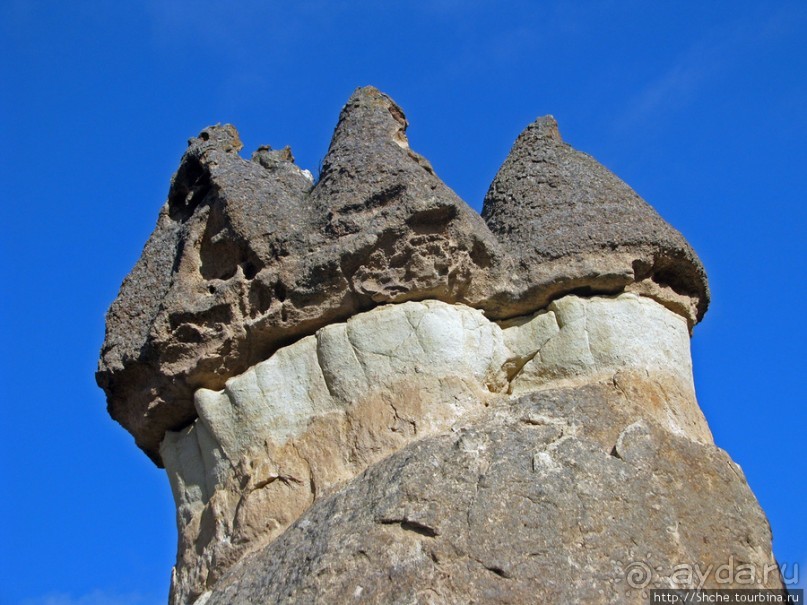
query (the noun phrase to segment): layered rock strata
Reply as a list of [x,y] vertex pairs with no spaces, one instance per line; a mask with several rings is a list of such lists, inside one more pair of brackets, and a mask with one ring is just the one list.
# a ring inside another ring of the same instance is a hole
[[[762,587],[781,591],[782,584],[770,548],[771,535],[767,523],[740,470],[721,449],[670,432],[646,416],[646,408],[629,401],[612,384],[603,382],[531,393],[490,408],[488,414],[458,423],[452,430],[418,440],[375,465],[340,490],[318,501],[276,541],[236,563],[199,602],[208,605],[243,605],[260,603],[487,604],[648,603],[650,588],[737,588]],[[731,565],[744,573],[722,577],[714,570]],[[688,582],[681,569],[696,569],[705,576]]]
[[152,236],[110,310],[97,378],[107,395],[110,414],[135,436],[136,443],[159,464],[159,444],[166,431],[185,426],[194,419],[193,394],[197,388],[223,388],[225,381],[270,356],[275,350],[320,328],[381,304],[430,299],[469,305],[497,320],[533,313],[567,292],[614,293],[632,289],[658,300],[686,317],[691,327],[704,313],[709,297],[700,261],[684,240],[626,185],[589,157],[563,144],[553,126],[552,136],[532,136],[550,122],[540,120],[520,137],[489,192],[484,209],[488,225],[438,178],[429,163],[408,146],[404,113],[391,99],[371,87],[357,90],[343,109],[318,181],[294,165],[290,150],[259,149],[248,162],[237,155],[242,145],[233,126],[210,127],[189,143]]
[[198,390],[194,401],[200,418],[181,432],[168,432],[160,449],[175,495],[180,526],[180,554],[175,579],[178,603],[186,603],[212,586],[232,561],[279,536],[311,503],[414,440],[451,430],[459,421],[484,416],[487,408],[518,396],[564,385],[603,384],[619,392],[626,405],[646,408],[642,415],[670,432],[700,443],[711,443],[710,433],[695,401],[686,321],[652,300],[626,294],[613,298],[563,297],[541,313],[496,325],[476,309],[434,301],[414,302],[382,307],[327,327],[275,353],[272,357],[228,381],[223,391]]
[[[178,555],[172,578],[171,605],[227,603],[426,603],[645,602],[645,587],[681,587],[675,564],[720,565],[737,558],[757,572],[751,585],[780,589],[767,523],[739,468],[715,446],[695,397],[688,334],[707,309],[709,294],[703,266],[686,241],[624,183],[590,157],[564,144],[552,117],[539,119],[521,134],[491,186],[480,218],[438,178],[430,163],[408,147],[404,113],[390,98],[371,87],[357,90],[344,107],[317,180],[295,165],[290,149],[261,148],[247,162],[238,155],[241,145],[233,126],[212,126],[190,141],[153,234],[110,310],[97,379],[107,393],[110,412],[155,462],[166,467],[177,507]],[[626,574],[641,561],[652,577],[637,589]]]

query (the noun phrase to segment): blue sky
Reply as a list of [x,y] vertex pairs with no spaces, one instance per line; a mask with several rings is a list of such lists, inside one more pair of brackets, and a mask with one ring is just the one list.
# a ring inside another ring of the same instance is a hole
[[316,172],[343,103],[355,87],[371,83],[390,94],[408,113],[411,146],[431,160],[438,174],[476,209],[518,132],[538,115],[555,114],[565,139],[614,170],[684,233],[702,257],[710,277],[714,303],[692,339],[698,397],[718,443],[742,466],[773,527],[777,559],[807,574],[807,525],[802,511],[805,502],[804,283],[807,146],[807,2],[484,1],[479,0],[240,2],[151,0],[128,2],[1,0],[0,5],[0,112],[4,139],[0,153],[5,212],[2,245],[3,394],[0,439],[4,453],[0,543],[0,603],[34,605],[149,605],[165,602],[175,549],[174,511],[167,480],[108,416],[93,374],[103,335],[103,315],[150,233],[187,139],[212,122],[234,122],[249,154],[260,144],[291,145],[299,164]]

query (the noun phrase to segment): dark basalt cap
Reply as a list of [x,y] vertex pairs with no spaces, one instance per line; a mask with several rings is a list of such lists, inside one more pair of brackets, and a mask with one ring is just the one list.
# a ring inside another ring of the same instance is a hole
[[189,142],[152,235],[107,315],[107,329],[96,379],[107,395],[109,413],[134,435],[137,444],[159,464],[159,445],[166,431],[184,427],[196,417],[192,396],[198,388],[221,389],[229,378],[268,358],[274,351],[325,326],[381,304],[430,299],[480,308],[493,320],[532,313],[565,293],[635,291],[653,297],[695,324],[706,308],[708,296],[702,267],[687,243],[626,185],[591,158],[563,144],[551,117],[537,121],[520,136],[485,199],[484,220],[437,177],[429,162],[409,148],[404,112],[386,95],[371,87],[357,89],[342,110],[318,182],[295,165],[290,149],[258,148],[250,161],[241,157],[239,135],[231,125],[209,127]]
[[428,162],[409,148],[403,111],[387,96],[369,87],[356,90],[342,111],[317,184],[294,164],[290,149],[259,148],[249,161],[237,155],[241,145],[236,129],[229,125],[210,127],[189,142],[151,238],[108,313],[106,337],[96,378],[107,394],[109,413],[134,435],[138,445],[159,464],[159,444],[167,430],[177,430],[196,418],[192,395],[199,388],[222,389],[228,378],[269,357],[275,350],[328,324],[380,304],[430,298],[479,306],[489,290],[490,269],[505,253],[479,216],[436,176]]
[[270,308],[273,283],[259,274],[281,250],[292,255],[308,244],[293,236],[298,224],[312,221],[303,200],[312,183],[293,164],[289,155],[262,148],[250,162],[237,155],[242,146],[234,126],[218,125],[204,129],[199,136],[191,139],[171,183],[168,199],[135,267],[124,281],[106,316],[106,335],[95,380],[106,391],[109,413],[135,436],[137,444],[158,461],[157,449],[165,431],[186,425],[196,417],[191,398],[195,389],[207,385],[220,388],[229,376],[248,367],[254,327],[250,313],[278,314],[278,307]]
[[699,259],[682,235],[665,221],[625,183],[590,156],[574,149],[562,141],[555,118],[548,116],[536,120],[519,136],[486,195],[482,214],[488,226],[521,266],[531,284],[550,284],[560,292],[571,289],[562,282],[593,290],[611,291],[617,286],[654,296],[689,319],[691,325],[700,320],[708,306],[709,294],[705,272]]

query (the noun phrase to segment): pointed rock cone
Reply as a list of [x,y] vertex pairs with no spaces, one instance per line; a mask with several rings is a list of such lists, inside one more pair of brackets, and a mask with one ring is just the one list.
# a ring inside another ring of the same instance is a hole
[[708,305],[709,296],[706,276],[700,260],[682,235],[667,223],[625,183],[590,156],[574,149],[562,140],[554,117],[546,116],[535,121],[519,136],[486,195],[482,215],[490,229],[517,260],[537,296],[558,296],[570,291],[610,292],[630,290],[652,297],[688,319],[690,327],[701,319]]
[[403,111],[391,98],[372,87],[361,87],[354,92],[342,110],[327,154],[323,161],[320,180],[310,195],[323,221],[320,226],[326,236],[331,238],[340,258],[340,269],[358,297],[370,299],[364,303],[397,302],[413,299],[435,298],[448,302],[472,302],[482,298],[489,268],[502,253],[500,245],[487,228],[480,216],[439,179],[427,160],[410,149],[406,134],[408,123]]
[[[381,207],[401,196],[406,189],[426,190],[447,189],[437,177],[428,161],[410,149],[406,133],[408,123],[402,110],[392,99],[375,88],[369,86],[356,89],[343,108],[326,156],[323,161],[319,182],[313,194],[320,199],[327,198],[327,207],[335,213],[368,210]],[[440,191],[450,198],[455,196],[449,191]],[[356,201],[370,204],[362,208]]]
[[107,316],[107,330],[96,379],[106,393],[110,414],[135,436],[136,442],[159,464],[159,445],[166,432],[186,426],[196,417],[192,394],[199,388],[222,389],[229,378],[268,358],[279,347],[379,304],[433,298],[449,302],[479,303],[490,288],[489,269],[502,254],[500,245],[479,216],[436,177],[428,162],[407,147],[405,115],[390,98],[371,87],[357,90],[343,109],[316,188],[309,174],[294,165],[290,150],[257,149],[250,162],[237,155],[241,145],[236,129],[228,125],[210,127],[189,142],[155,230]]
[[262,352],[256,344],[256,321],[273,324],[282,313],[277,297],[280,269],[278,259],[298,254],[309,246],[293,235],[299,225],[311,222],[304,200],[312,185],[310,177],[294,165],[289,150],[258,149],[251,162],[237,155],[242,146],[236,129],[230,125],[211,126],[189,141],[155,228],[131,274],[126,278],[106,317],[106,335],[95,379],[106,392],[109,414],[135,436],[137,444],[159,463],[158,447],[166,431],[186,425],[196,417],[192,399],[194,390],[200,386],[224,385],[225,380],[261,358]]

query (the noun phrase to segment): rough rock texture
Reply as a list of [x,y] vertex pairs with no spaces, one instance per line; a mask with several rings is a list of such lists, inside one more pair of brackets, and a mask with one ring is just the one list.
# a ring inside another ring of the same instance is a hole
[[354,316],[345,323],[332,324],[287,347],[227,383],[224,391],[197,390],[195,404],[200,419],[181,432],[169,432],[160,447],[177,504],[180,541],[178,562],[173,581],[173,603],[188,603],[213,585],[236,559],[279,536],[313,501],[326,495],[377,461],[424,436],[447,431],[460,420],[512,395],[543,390],[559,384],[584,384],[600,381],[613,386],[628,403],[645,406],[644,415],[672,432],[703,443],[711,443],[711,435],[694,398],[686,321],[652,300],[625,293],[617,297],[564,297],[539,314],[504,322],[503,327],[489,321],[476,309],[434,301],[414,302],[385,306]]
[[382,307],[353,317],[345,323],[331,324],[320,331],[276,352],[272,357],[228,381],[223,391],[198,390],[195,400],[200,419],[181,432],[167,434],[160,449],[177,503],[180,541],[171,601],[183,604],[214,584],[223,571],[245,552],[278,536],[317,498],[322,497],[375,462],[421,436],[445,430],[465,414],[488,403],[495,392],[505,392],[507,385],[506,363],[508,356],[501,329],[474,309],[431,301]]
[[[728,586],[781,588],[768,526],[738,467],[715,444],[695,398],[688,336],[707,308],[708,289],[703,268],[686,241],[626,185],[588,156],[562,142],[553,118],[539,119],[520,136],[488,192],[481,218],[438,179],[429,163],[407,146],[405,114],[386,96],[372,88],[358,89],[343,109],[317,181],[295,165],[290,150],[260,147],[248,162],[237,154],[242,146],[232,125],[211,127],[189,142],[153,234],[107,315],[107,332],[96,379],[106,392],[110,411],[156,463],[165,465],[177,506],[178,553],[172,579],[171,605],[282,603],[642,603],[651,587],[718,586],[717,566],[742,565]],[[684,564],[699,575],[675,573]]]
[[[733,559],[755,569],[754,586],[782,587],[771,552],[769,527],[740,470],[721,449],[672,434],[655,423],[642,407],[628,403],[618,389],[606,383],[529,394],[500,407],[493,407],[450,432],[416,441],[379,463],[338,492],[318,502],[276,541],[235,565],[201,601],[209,605],[243,605],[261,603],[485,604],[496,603],[648,603],[646,590],[656,587],[681,587],[673,568],[681,563],[696,563],[713,570]],[[628,583],[627,573],[645,569],[631,564],[650,565],[649,583],[632,576],[635,588]],[[710,574],[703,587],[748,587],[747,578],[722,585]]]
[[702,318],[708,304],[709,293],[705,273],[699,259],[680,233],[668,224],[626,184],[591,157],[574,149],[562,141],[555,119],[548,115],[531,124],[518,138],[486,195],[482,214],[488,226],[519,262],[518,272],[524,276],[539,299],[548,300],[558,291],[568,291],[571,283],[593,291],[612,291],[617,288],[627,287],[658,298],[694,323]]
[[233,126],[211,127],[191,142],[171,185],[168,200],[144,252],[109,311],[98,381],[107,392],[110,414],[133,434],[139,446],[159,463],[158,446],[165,432],[187,425],[195,416],[191,399],[196,388],[222,388],[226,379],[265,359],[281,345],[381,303],[429,298],[470,303],[484,298],[478,291],[492,278],[488,270],[500,255],[500,246],[479,216],[437,178],[427,161],[408,148],[404,114],[388,97],[371,88],[358,90],[343,109],[316,187],[307,174],[296,167],[289,151],[274,152],[262,147],[249,162],[237,155],[241,145]]
[[[232,125],[210,127],[189,142],[152,236],[109,311],[97,380],[107,394],[109,413],[133,434],[138,445],[160,465],[158,448],[165,431],[184,427],[194,419],[193,392],[199,388],[220,389],[228,378],[267,358],[274,350],[331,323],[384,303],[429,299],[463,303],[482,310],[494,320],[534,313],[559,296],[575,291],[616,293],[629,288],[664,303],[694,324],[705,310],[708,298],[702,268],[684,240],[624,184],[589,157],[546,135],[542,121],[524,131],[493,185],[484,206],[489,226],[438,178],[427,161],[408,147],[404,113],[389,97],[370,87],[357,90],[343,109],[317,183],[294,163],[290,150],[258,149],[249,162],[237,155],[242,145]],[[554,166],[550,198],[535,166]],[[512,176],[523,169],[524,179]]]

